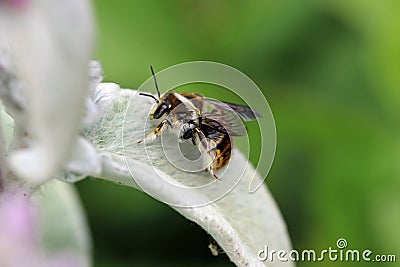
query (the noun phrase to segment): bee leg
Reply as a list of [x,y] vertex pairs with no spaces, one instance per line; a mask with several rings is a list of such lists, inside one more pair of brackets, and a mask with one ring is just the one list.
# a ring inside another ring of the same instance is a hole
[[211,165],[208,169],[209,173],[217,180],[219,180],[219,177],[216,175],[213,167],[212,164]]
[[195,137],[193,133],[192,143],[193,142],[196,146],[197,142],[201,142],[200,143],[204,149],[204,150],[208,152],[211,151],[210,144],[209,140],[208,140],[203,132],[199,127],[195,127],[197,128],[194,128],[194,131],[196,135]]
[[193,145],[196,145],[196,140],[194,135],[192,135],[192,139],[191,137]]
[[161,132],[163,128],[167,123],[170,124],[170,122],[168,120],[164,119],[154,130],[145,137],[145,139],[139,140],[137,143],[139,144],[143,142],[144,141],[148,142],[152,142],[155,141],[156,137],[157,134]]
[[215,173],[215,171],[219,169],[218,158],[219,160],[220,154],[220,150],[215,148],[211,149],[213,150],[208,151],[209,155],[213,158],[213,160],[208,168],[208,169],[210,173],[215,179],[219,180],[219,178]]
[[215,173],[215,172],[217,165],[215,164],[216,160],[215,148],[216,144],[208,139],[206,137],[199,127],[194,128],[194,135],[193,133],[192,140],[193,144],[195,144],[198,142],[200,143],[204,150],[205,151],[209,154],[209,156],[213,159],[210,165],[206,170],[207,171],[216,179],[219,180],[219,178]]

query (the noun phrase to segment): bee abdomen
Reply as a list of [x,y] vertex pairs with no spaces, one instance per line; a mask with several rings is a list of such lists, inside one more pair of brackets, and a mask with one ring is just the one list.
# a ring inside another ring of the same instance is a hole
[[223,134],[225,135],[220,136],[220,138],[217,142],[217,144],[215,150],[215,158],[212,165],[212,169],[216,171],[224,167],[229,161],[231,157],[231,155],[232,145],[231,140],[228,134]]

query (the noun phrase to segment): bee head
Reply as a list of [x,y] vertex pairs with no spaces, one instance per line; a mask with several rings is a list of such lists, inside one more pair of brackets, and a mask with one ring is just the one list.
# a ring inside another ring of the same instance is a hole
[[170,98],[171,94],[169,93],[165,94],[164,94],[157,104],[153,110],[150,115],[150,119],[158,119],[164,115],[165,114],[170,112],[172,107],[171,101]]

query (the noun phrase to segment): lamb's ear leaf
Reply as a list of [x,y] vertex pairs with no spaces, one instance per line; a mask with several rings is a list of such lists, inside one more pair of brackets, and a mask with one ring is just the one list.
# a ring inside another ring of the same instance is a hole
[[[258,259],[258,252],[268,246],[269,250],[284,250],[289,252],[291,248],[290,240],[286,228],[285,223],[276,204],[267,187],[263,186],[253,194],[248,194],[248,185],[254,174],[254,169],[246,163],[246,158],[238,151],[234,151],[235,153],[232,159],[232,163],[239,168],[247,168],[242,179],[233,190],[224,197],[207,205],[191,208],[171,207],[188,219],[197,223],[212,236],[235,264],[239,266],[284,266],[295,266],[292,262],[285,262],[276,260],[272,262],[263,262]],[[175,194],[164,187],[160,187],[159,176],[154,174],[154,168],[133,159],[129,159],[113,154],[103,153],[102,158],[102,170],[98,177],[115,183],[140,189],[136,182],[145,187],[150,195],[156,195],[171,203],[189,204],[195,199],[208,198],[193,191],[186,194]],[[162,177],[169,176],[161,170],[156,170]],[[179,185],[179,177],[167,177],[173,179]],[[126,167],[127,163],[130,167],[128,171]]]
[[[239,151],[235,150],[235,154],[232,159],[232,164],[239,169],[246,168],[242,178],[235,188],[222,198],[207,206],[189,209],[180,208],[176,210],[182,214],[187,218],[196,222],[212,235],[228,255],[233,262],[240,266],[255,266],[262,265],[260,259],[258,259],[258,252],[268,246],[269,250],[284,250],[289,252],[291,248],[291,244],[285,223],[277,206],[272,196],[266,186],[263,186],[251,195],[248,191],[249,186],[254,174],[253,166],[247,165],[246,159]],[[293,266],[293,262],[282,262],[276,259],[272,263],[269,258],[266,265],[271,266]],[[257,173],[255,179],[261,181]],[[266,256],[263,252],[260,257]]]
[[[284,250],[289,252],[291,248],[290,241],[284,221],[277,206],[267,188],[263,186],[254,193],[250,194],[248,190],[251,178],[261,179],[243,154],[238,150],[233,150],[230,166],[227,170],[231,176],[241,176],[240,182],[227,194],[218,200],[210,199],[205,191],[197,190],[186,190],[179,194],[164,181],[168,181],[178,187],[186,188],[191,184],[201,181],[215,180],[206,173],[189,173],[178,170],[170,165],[165,159],[160,151],[159,143],[151,145],[138,145],[137,141],[144,137],[144,125],[152,122],[147,122],[148,113],[154,103],[150,98],[138,96],[137,91],[127,90],[111,90],[113,98],[99,120],[85,130],[84,138],[98,150],[97,158],[100,169],[90,173],[91,176],[139,189],[166,203],[172,203],[171,207],[188,219],[197,223],[211,235],[237,266],[293,266],[293,262],[286,262],[277,260],[265,262],[258,260],[258,252],[268,246],[269,250]],[[220,190],[224,182],[222,177],[220,183],[214,183],[211,190]],[[108,85],[101,84],[98,89],[104,90]],[[126,108],[131,104],[128,115]],[[193,203],[203,203],[203,205],[193,205]],[[74,174],[80,171],[76,168]]]
[[[16,129],[16,136],[13,147],[8,156],[9,167],[15,175],[33,185],[39,185],[46,180],[51,179],[67,160],[73,144],[78,136],[79,129],[82,123],[82,115],[89,86],[87,65],[92,55],[94,36],[94,23],[90,1],[75,0],[67,1],[49,1],[33,1],[19,12],[12,12],[7,8],[0,8],[0,33],[1,37],[7,36],[6,40],[0,39],[0,49],[4,48],[12,61],[13,71],[9,76],[18,80],[17,84],[5,84],[1,96],[6,107],[12,110],[11,114],[15,121]],[[6,69],[2,66],[3,73],[12,70]]]
[[40,186],[38,193],[33,196],[33,202],[37,209],[38,226],[41,243],[47,255],[60,255],[60,257],[66,256],[70,259],[67,261],[78,265],[65,265],[68,266],[78,266],[85,267],[91,266],[91,240],[87,223],[80,201],[73,185],[53,179]]

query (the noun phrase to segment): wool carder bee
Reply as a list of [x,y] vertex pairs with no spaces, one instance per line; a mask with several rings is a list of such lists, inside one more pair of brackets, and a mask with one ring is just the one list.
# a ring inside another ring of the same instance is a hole
[[191,139],[193,144],[198,147],[200,153],[207,153],[211,160],[206,170],[215,178],[218,179],[216,172],[225,166],[229,161],[231,157],[233,142],[231,136],[242,136],[247,135],[247,131],[242,121],[249,121],[259,119],[261,115],[249,107],[242,105],[219,101],[214,99],[208,98],[196,93],[179,93],[173,90],[171,90],[161,96],[157,83],[153,68],[151,66],[151,71],[153,76],[158,98],[150,94],[140,93],[140,95],[153,98],[156,102],[150,113],[150,119],[161,119],[161,121],[152,132],[148,134],[144,140],[137,141],[140,143],[144,141],[154,141],[159,134],[165,129],[168,129],[175,133],[179,139],[184,140]]

